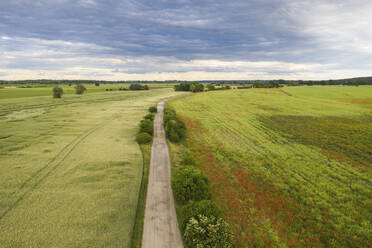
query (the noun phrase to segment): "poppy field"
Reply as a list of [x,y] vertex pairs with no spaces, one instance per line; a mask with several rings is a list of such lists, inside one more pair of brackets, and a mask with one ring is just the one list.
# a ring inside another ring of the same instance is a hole
[[187,127],[186,138],[179,148],[170,150],[177,152],[187,148],[196,160],[197,166],[203,170],[211,180],[212,198],[223,211],[224,217],[232,229],[235,247],[372,247],[372,86],[353,87],[341,86],[304,86],[273,89],[254,89],[219,91],[194,94],[170,101],[167,105],[176,111]]

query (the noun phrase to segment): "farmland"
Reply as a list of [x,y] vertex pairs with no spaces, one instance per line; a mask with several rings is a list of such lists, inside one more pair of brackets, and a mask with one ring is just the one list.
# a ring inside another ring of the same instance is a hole
[[[50,96],[52,91],[52,87],[55,85],[39,85],[41,86],[35,85],[28,85],[24,86],[22,85],[18,85],[19,88],[5,88],[0,88],[0,99],[11,98],[29,97],[40,96]],[[93,84],[89,85],[85,85],[87,89],[86,93],[90,93],[101,92],[106,91],[106,89],[111,89],[116,92],[120,88],[128,88],[130,84],[100,84],[98,87]],[[73,83],[71,86],[64,84],[59,86],[63,88],[65,96],[67,94],[75,94],[75,86]],[[169,88],[173,86],[172,84],[162,83],[157,84],[153,83],[148,85],[150,89]],[[20,88],[21,87],[27,87],[29,86],[33,88]]]
[[[2,247],[129,247],[135,218],[142,172],[142,157],[141,152],[135,140],[139,122],[146,113],[147,108],[161,99],[179,94],[168,88],[145,91],[135,91],[91,92],[83,95],[65,94],[62,99],[52,99],[51,88],[45,88],[45,95],[38,89],[0,89],[0,92],[9,91],[0,97],[0,243]],[[34,98],[26,94],[26,92],[39,91]]]
[[171,158],[175,170],[180,157],[186,148],[192,153],[198,165],[210,177],[212,190],[212,200],[220,206],[233,232],[236,247],[372,247],[372,241],[372,103],[372,87],[368,86],[355,87],[335,86],[304,86],[273,89],[259,89],[233,90],[193,94],[182,98],[170,101],[168,107],[175,109],[187,127],[186,140],[180,145],[171,145]]

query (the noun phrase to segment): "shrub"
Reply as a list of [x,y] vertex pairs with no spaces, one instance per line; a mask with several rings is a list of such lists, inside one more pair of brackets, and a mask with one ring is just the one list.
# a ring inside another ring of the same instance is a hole
[[176,199],[181,203],[186,203],[191,200],[195,201],[206,200],[210,199],[211,194],[210,187],[210,182],[207,176],[200,170],[194,167],[185,167],[176,172],[172,180],[172,186],[174,193]]
[[100,83],[99,82],[95,82],[95,86],[100,86]]
[[189,151],[186,150],[182,155],[182,159],[180,163],[182,165],[194,165],[196,164],[194,159],[192,155]]
[[148,114],[143,118],[151,121],[155,120],[154,119],[155,115],[150,113],[151,114]]
[[79,84],[75,86],[75,90],[76,94],[83,94],[86,90],[85,86],[81,84]]
[[229,230],[229,226],[222,218],[208,217],[200,215],[196,218],[191,218],[187,225],[184,235],[184,238],[186,246],[192,248],[196,247],[199,248],[232,248],[232,236]]
[[176,143],[182,140],[183,139],[185,135],[186,127],[182,121],[176,116],[176,112],[173,110],[169,109],[165,109],[164,114],[164,121],[165,129],[167,137],[171,142],[175,142]]
[[53,98],[61,98],[63,94],[63,89],[61,87],[57,86],[56,85],[53,89]]
[[157,107],[156,106],[153,106],[149,107],[148,111],[151,113],[156,113],[157,111]]
[[215,90],[215,86],[212,84],[208,84],[207,87],[208,90],[210,91]]
[[179,85],[175,85],[174,87],[175,91],[191,91],[191,84],[189,83],[180,83]]
[[191,91],[194,92],[200,92],[204,91],[204,85],[200,83],[192,83],[191,87]]
[[196,218],[200,215],[202,215],[208,217],[214,217],[218,218],[221,216],[222,212],[217,205],[213,202],[209,200],[204,200],[197,202],[191,201],[186,205],[181,208],[181,227],[183,231],[185,231],[187,223],[189,222],[191,218]]
[[151,142],[152,140],[152,136],[150,134],[146,133],[139,133],[136,138],[137,143],[142,144],[146,144]]
[[145,119],[140,122],[140,132],[144,132],[147,133],[151,135],[153,134],[153,122],[151,120]]
[[129,88],[131,90],[149,90],[148,86],[146,85],[144,86],[140,84],[131,84]]

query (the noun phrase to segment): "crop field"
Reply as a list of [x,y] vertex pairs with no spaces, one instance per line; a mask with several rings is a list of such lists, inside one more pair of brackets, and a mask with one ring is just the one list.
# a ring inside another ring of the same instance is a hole
[[355,87],[335,86],[303,86],[274,89],[255,89],[216,91],[195,94],[173,100],[168,103],[169,107],[175,109],[187,127],[186,141],[176,149],[170,149],[181,154],[183,148],[189,149],[197,161],[199,167],[205,171],[211,180],[212,188],[212,198],[221,208],[233,232],[236,247],[372,247],[372,86]]
[[[49,88],[48,96],[32,97],[0,97],[0,247],[129,247],[135,219],[143,166],[141,151],[135,140],[139,122],[146,113],[147,108],[161,99],[179,94],[170,89],[160,89],[145,91],[125,91],[99,92],[81,95],[67,94],[61,99],[53,99]],[[11,89],[16,96],[19,91],[32,91],[36,89]]]
[[[27,97],[42,96],[52,96],[52,90],[53,86],[49,86],[45,87],[21,88],[0,88],[0,99],[13,98]],[[100,84],[99,86],[89,85],[85,85],[87,89],[86,93],[90,93],[101,92],[105,91],[107,89],[117,90],[120,88],[128,88],[130,84]],[[157,84],[153,83],[148,85],[150,89],[172,88],[174,84],[168,83],[170,84],[161,83]],[[73,83],[71,86],[65,85],[61,85],[64,91],[64,94],[75,94],[75,86]]]

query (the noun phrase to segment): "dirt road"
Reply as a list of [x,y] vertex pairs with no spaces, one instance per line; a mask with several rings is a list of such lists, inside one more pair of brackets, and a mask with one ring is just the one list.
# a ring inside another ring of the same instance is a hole
[[154,122],[154,138],[152,148],[150,167],[149,180],[147,194],[144,225],[144,229],[142,239],[142,248],[182,248],[183,244],[179,230],[175,209],[173,195],[170,183],[171,169],[168,148],[166,143],[165,134],[163,126],[163,111],[165,101],[161,101],[158,105],[158,112],[156,115]]

